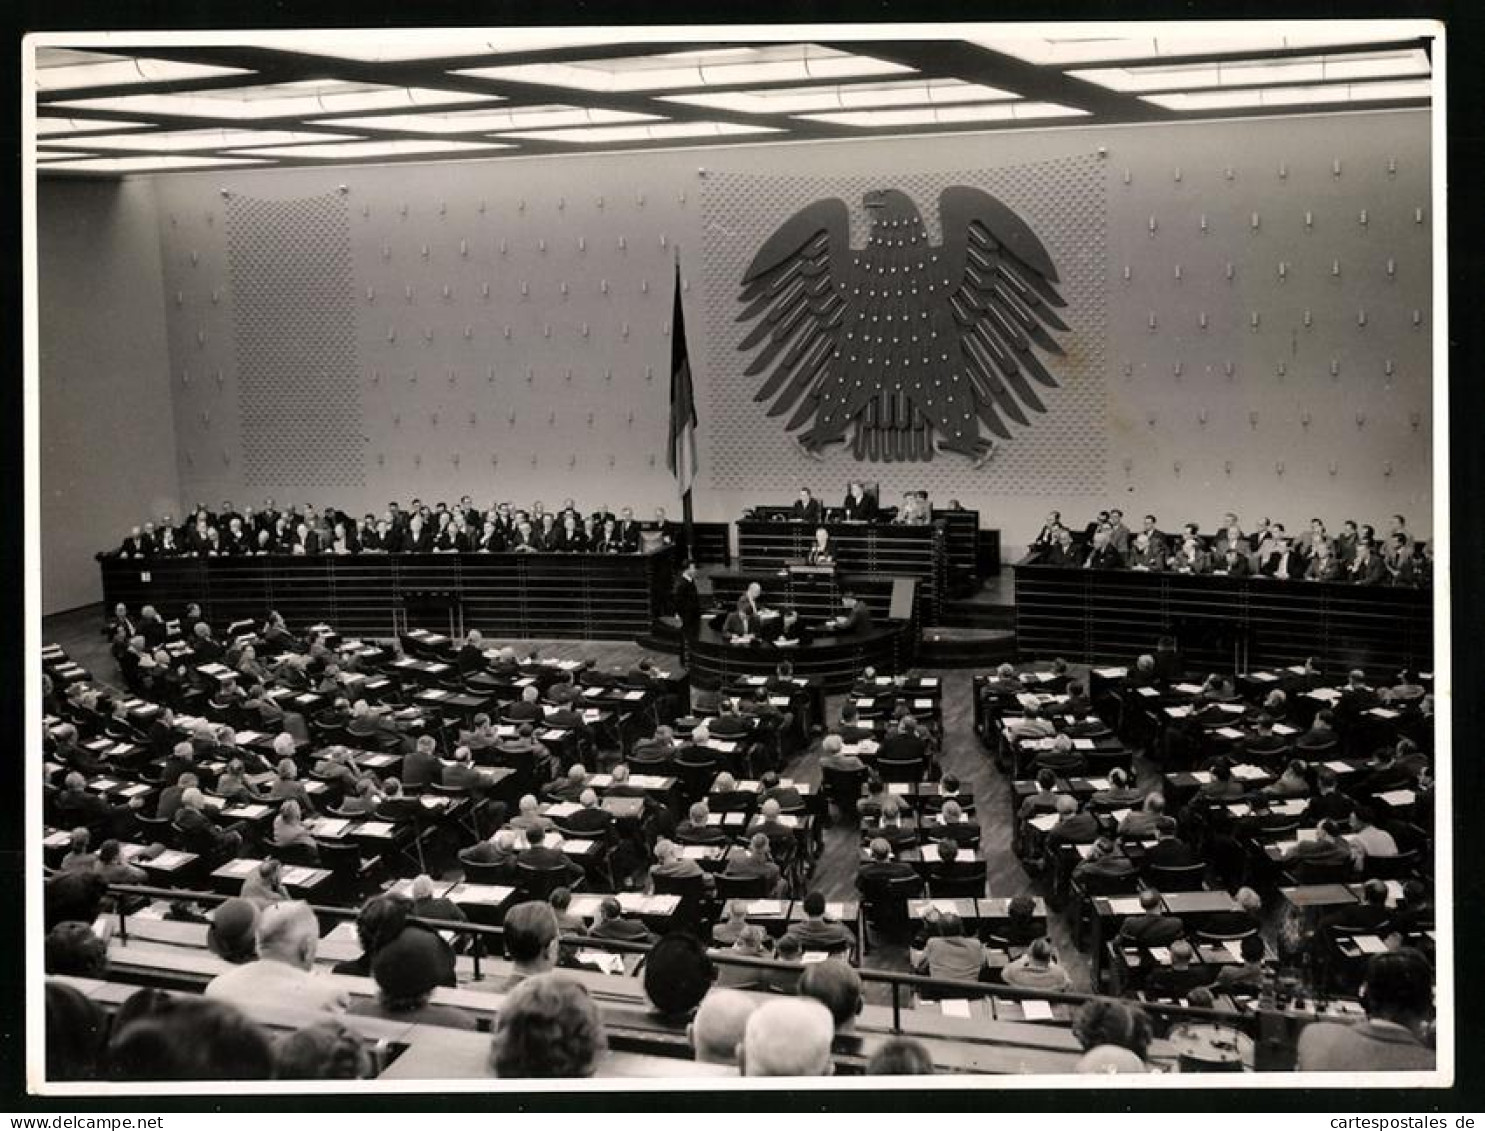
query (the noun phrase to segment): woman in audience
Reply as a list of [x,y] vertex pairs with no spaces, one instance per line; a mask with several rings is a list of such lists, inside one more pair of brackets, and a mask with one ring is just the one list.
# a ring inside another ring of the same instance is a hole
[[200,996],[169,997],[160,1007],[120,1027],[116,1026],[105,1057],[107,1078],[117,1081],[248,1080],[271,1078],[274,1066],[271,1043],[265,1031],[232,1005]]
[[432,994],[437,987],[455,982],[453,953],[442,937],[431,931],[410,926],[377,950],[371,964],[371,971],[378,988],[377,998],[358,998],[351,1004],[351,1013],[417,1024],[425,1024],[471,1031],[477,1027],[474,1018],[459,1008],[431,1003]]
[[1085,1051],[1076,1068],[1078,1073],[1096,1073],[1145,1072],[1149,1070],[1144,1059],[1153,1034],[1148,1017],[1138,1006],[1117,1000],[1100,998],[1086,1002],[1079,1011],[1072,1027],[1073,1034]]
[[866,1074],[870,1076],[895,1075],[931,1075],[935,1072],[932,1057],[928,1049],[920,1042],[910,1037],[894,1037],[882,1043],[872,1055],[867,1064]]
[[48,1081],[93,1081],[98,1079],[98,1063],[107,1029],[107,1018],[101,1008],[73,986],[49,979],[45,986],[45,1068]]
[[571,1078],[591,1076],[606,1048],[606,1037],[599,1014],[586,989],[580,983],[559,975],[545,974],[525,978],[505,997],[492,1043],[491,1066],[498,1078]]
[[1070,988],[1071,979],[1066,970],[1057,960],[1050,941],[1045,938],[1040,938],[1033,941],[1022,955],[1008,964],[1002,971],[1002,978],[1006,985],[1019,988],[1058,991]]
[[301,813],[311,815],[315,814],[315,808],[303,783],[298,780],[298,768],[292,759],[284,757],[277,764],[277,779],[269,786],[268,799],[282,799],[295,801]]
[[306,848],[317,860],[318,856],[318,845],[313,834],[302,822],[301,812],[298,803],[293,800],[285,800],[273,820],[271,845],[280,850],[292,847]]
[[372,1078],[375,1074],[375,1061],[365,1042],[339,1020],[325,1020],[280,1037],[274,1048],[276,1067],[275,1078],[285,1080],[330,1079],[342,1080]]
[[271,857],[262,861],[244,880],[240,894],[241,898],[252,903],[261,909],[276,903],[289,900],[290,896],[282,882],[282,862]]
[[361,907],[356,920],[356,930],[363,952],[359,957],[336,964],[333,968],[333,973],[372,976],[372,961],[380,949],[399,936],[407,925],[412,909],[411,902],[399,895],[383,894],[370,897]]

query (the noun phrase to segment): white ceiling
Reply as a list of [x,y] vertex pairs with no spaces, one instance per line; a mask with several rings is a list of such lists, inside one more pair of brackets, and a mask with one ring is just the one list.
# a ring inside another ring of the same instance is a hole
[[201,42],[182,34],[123,47],[115,34],[97,51],[77,37],[35,49],[36,166],[43,175],[118,175],[218,165],[303,165],[515,156],[558,152],[942,133],[1076,122],[1093,124],[1428,106],[1433,92],[1430,26],[1404,21],[1267,22],[1146,25],[963,25],[946,32],[915,25],[884,32],[817,28],[810,39],[761,38],[731,29],[530,29],[267,33]]

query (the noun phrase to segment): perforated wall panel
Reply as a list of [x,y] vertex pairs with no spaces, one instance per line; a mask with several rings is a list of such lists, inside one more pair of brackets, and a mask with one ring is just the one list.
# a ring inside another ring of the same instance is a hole
[[364,483],[364,452],[348,219],[344,193],[331,192],[300,199],[267,199],[231,192],[226,206],[244,487],[255,487],[291,481],[309,487],[353,487]]
[[706,178],[702,271],[705,283],[704,334],[709,385],[700,402],[711,440],[705,474],[713,487],[791,498],[800,483],[818,480],[822,462],[806,455],[784,429],[784,418],[770,418],[754,397],[765,378],[745,374],[752,356],[737,349],[750,326],[738,323],[740,281],[749,261],[772,233],[799,208],[825,197],[840,197],[851,212],[853,250],[864,247],[870,222],[861,197],[869,189],[898,188],[915,200],[931,243],[943,244],[937,201],[943,190],[956,184],[984,189],[1022,217],[1043,242],[1060,274],[1059,290],[1069,305],[1061,313],[1072,332],[1057,335],[1066,355],[1044,359],[1061,388],[1041,391],[1047,413],[1028,413],[1029,426],[1010,425],[1014,439],[997,442],[991,458],[978,469],[964,456],[939,452],[932,461],[905,468],[856,461],[840,447],[825,454],[832,478],[849,477],[853,463],[868,480],[905,478],[939,499],[981,491],[1060,497],[1103,494],[1107,457],[1104,380],[1105,192],[1100,160],[1089,153],[1047,161],[976,170],[882,167],[874,172],[835,177],[774,177],[727,171]]

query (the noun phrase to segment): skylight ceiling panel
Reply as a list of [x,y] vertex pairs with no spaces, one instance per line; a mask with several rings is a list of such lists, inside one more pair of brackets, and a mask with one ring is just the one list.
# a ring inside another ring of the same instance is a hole
[[[144,57],[124,57],[99,54],[90,61],[51,66],[39,65],[34,72],[35,90],[48,92],[140,83],[156,83],[249,74],[254,73],[245,68],[182,62]],[[73,52],[71,56],[81,56],[87,53]]]
[[42,137],[65,136],[93,133],[114,133],[119,131],[143,128],[148,123],[97,119],[38,116],[36,123],[36,133]]
[[1393,41],[1410,37],[1384,22],[1340,21],[1298,21],[1257,24],[1250,22],[1207,23],[1187,31],[1171,25],[1151,25],[1150,30],[1120,35],[1075,30],[1053,37],[1020,34],[1012,30],[968,37],[969,42],[1032,63],[1065,67],[1094,63],[1109,63],[1150,58],[1169,58],[1346,46]]
[[675,122],[646,125],[618,126],[576,129],[509,132],[501,135],[506,137],[580,144],[620,143],[638,141],[660,141],[690,138],[785,132],[779,127],[738,123],[708,122]]
[[499,100],[494,95],[424,88],[409,88],[370,84],[312,81],[185,93],[146,94],[71,100],[54,104],[85,109],[222,119],[233,121],[439,106]]
[[528,128],[557,128],[573,126],[614,124],[661,119],[661,115],[560,105],[537,106],[456,111],[443,114],[410,114],[359,116],[331,119],[314,119],[315,123],[357,129],[387,129],[444,134],[471,132],[489,132]]
[[341,160],[410,155],[466,154],[478,151],[489,151],[512,148],[504,143],[430,139],[408,139],[310,145],[242,148],[232,152],[241,154],[269,157],[288,157],[312,159]]
[[335,135],[313,132],[273,130],[223,130],[204,129],[183,131],[89,137],[85,143],[90,147],[101,149],[150,150],[160,152],[173,152],[238,148],[250,145],[280,145],[304,142],[351,141],[361,140],[360,136],[352,133]]
[[1259,88],[1244,90],[1210,90],[1143,95],[1143,100],[1167,109],[1184,112],[1244,108],[1290,108],[1298,106],[1430,99],[1432,94],[1431,81],[1408,81]]
[[519,52],[608,45],[614,41],[613,29],[595,29],[586,33],[530,31],[509,28],[493,39],[483,35],[432,38],[420,37],[413,33],[400,33],[395,40],[368,40],[363,37],[326,35],[322,40],[318,33],[297,37],[284,47],[319,55],[368,62],[406,62],[465,57],[484,54],[498,55]]
[[864,128],[876,128],[976,122],[1015,121],[1086,116],[1088,111],[1055,103],[1035,102],[1008,102],[979,105],[954,106],[891,110],[872,110],[802,115],[803,119]]
[[829,87],[785,87],[761,90],[734,91],[662,96],[665,101],[745,113],[783,113],[796,114],[837,110],[986,101],[1018,98],[1013,92],[955,79],[934,79],[908,82],[863,83]]
[[1234,86],[1293,85],[1366,78],[1407,77],[1429,74],[1430,68],[1425,53],[1417,49],[1332,56],[1324,55],[1253,59],[1189,65],[1164,65],[1129,68],[1093,68],[1068,71],[1069,75],[1124,93],[1143,93]]
[[890,74],[913,73],[910,67],[863,55],[849,54],[809,43],[777,46],[697,50],[647,56],[625,57],[580,62],[521,64],[462,70],[455,73],[469,76],[558,86],[597,92],[624,92],[799,81],[822,78],[846,78]]
[[227,166],[246,166],[269,164],[264,160],[206,155],[193,156],[175,155],[114,157],[92,158],[73,161],[60,161],[47,163],[46,170],[65,169],[96,172],[141,172],[166,171]]

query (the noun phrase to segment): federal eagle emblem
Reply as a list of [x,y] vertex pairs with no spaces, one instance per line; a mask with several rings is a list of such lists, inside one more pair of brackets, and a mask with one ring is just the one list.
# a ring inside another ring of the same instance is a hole
[[768,416],[791,414],[786,425],[809,455],[848,438],[857,460],[929,461],[936,447],[983,463],[993,448],[980,429],[1010,440],[1007,420],[1028,426],[1027,412],[1046,412],[1037,389],[1059,385],[1036,352],[1059,356],[1063,351],[1048,330],[1069,330],[1055,310],[1066,305],[1056,289],[1058,274],[1042,242],[1012,210],[980,189],[954,185],[939,196],[942,245],[930,244],[913,199],[897,189],[873,190],[862,198],[873,219],[865,249],[850,248],[848,206],[837,197],[813,202],[786,220],[755,255],[742,280],[740,322],[757,321],[738,348],[748,352],[762,345],[745,372],[767,375],[754,400],[771,403]]

